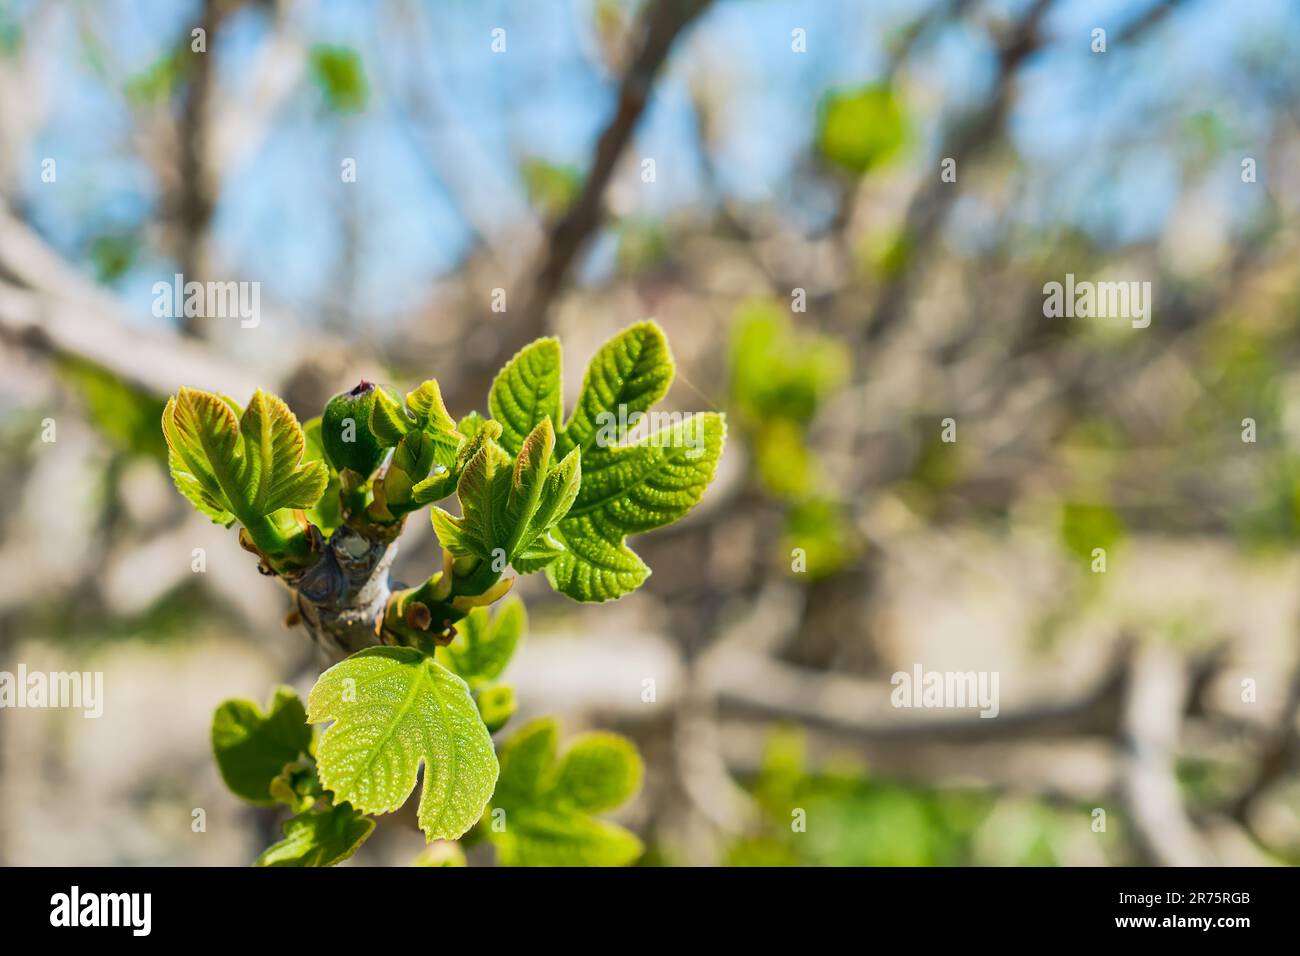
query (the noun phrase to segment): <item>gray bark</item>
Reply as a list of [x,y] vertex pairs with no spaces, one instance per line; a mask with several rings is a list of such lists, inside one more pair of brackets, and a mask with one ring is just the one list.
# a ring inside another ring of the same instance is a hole
[[366,647],[381,644],[377,628],[392,590],[388,573],[397,550],[396,541],[372,539],[345,525],[336,530],[325,545],[323,557],[299,576],[284,578],[295,593],[295,605],[303,625],[328,659],[335,662]]

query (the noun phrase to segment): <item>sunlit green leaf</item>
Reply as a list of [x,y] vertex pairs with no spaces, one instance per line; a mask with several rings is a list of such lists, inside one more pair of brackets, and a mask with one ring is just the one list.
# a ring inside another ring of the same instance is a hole
[[576,407],[556,439],[556,455],[566,455],[575,447],[585,452],[598,447],[596,443],[603,424],[629,420],[634,413],[646,411],[665,395],[675,374],[675,365],[662,329],[654,322],[641,322],[633,325],[601,346],[588,365]]
[[399,516],[446,497],[456,488],[461,469],[467,460],[468,450],[475,441],[460,434],[445,407],[438,384],[435,380],[428,380],[406,395],[402,405],[384,389],[376,389],[370,419],[371,429],[381,446],[394,448],[393,454],[376,495],[382,497],[385,506],[393,516]]
[[[563,416],[560,387],[561,356],[557,341],[548,338],[523,349],[501,370],[492,387],[492,413],[502,420],[502,445],[517,455],[516,470],[522,487],[537,491],[534,476],[545,471],[548,460],[562,459],[549,473],[537,510],[517,492],[508,497],[505,524],[517,532],[519,515],[533,515],[527,533],[495,542],[506,550],[515,569],[525,573],[545,568],[555,589],[584,602],[610,600],[639,587],[650,571],[624,541],[627,536],[675,522],[696,504],[714,474],[726,433],[721,415],[704,413],[659,429],[630,445],[627,433],[667,391],[676,369],[662,329],[651,321],[633,325],[601,346],[587,368],[576,408],[551,441],[552,429]],[[453,540],[462,551],[486,558],[484,521],[434,516],[441,541]],[[481,500],[496,499],[505,479],[495,476],[490,484],[479,473],[469,491]],[[505,455],[478,468],[498,476],[505,469]],[[467,514],[472,505],[461,493],[462,505]]]
[[318,771],[324,787],[365,813],[389,813],[403,805],[415,787],[420,765],[424,765],[424,780],[417,818],[428,839],[457,839],[477,821],[493,791],[499,769],[491,739],[464,681],[419,651],[404,647],[377,647],[361,651],[323,673],[308,698],[308,718],[311,723],[334,722],[322,735],[317,750]]
[[495,378],[490,391],[489,406],[492,417],[502,424],[501,445],[512,454],[518,454],[525,439],[544,419],[549,418],[556,429],[562,424],[561,353],[558,339],[542,338],[521,349],[502,369]]
[[626,738],[607,732],[592,732],[580,736],[573,741],[561,761],[552,785],[555,801],[588,813],[608,812],[622,805],[639,789],[644,768],[634,746]]
[[295,417],[280,399],[258,389],[241,415],[232,402],[222,396],[184,387],[168,402],[163,414],[163,431],[169,447],[169,467],[177,487],[200,511],[222,524],[237,518],[246,525],[281,509],[307,509],[319,500],[328,482],[328,470],[321,461],[304,461],[305,437]]
[[440,509],[433,509],[434,525],[442,545],[454,554],[472,555],[484,560],[493,560],[495,551],[505,552],[511,531],[506,515],[511,483],[512,465],[510,457],[495,441],[486,440],[465,466],[459,477],[457,495],[461,503],[462,517],[455,517]]
[[651,571],[626,543],[626,536],[656,529],[679,520],[697,504],[714,475],[725,442],[726,428],[722,415],[701,412],[672,427],[655,432],[632,445],[607,448],[602,455],[584,456],[584,471],[578,498],[552,534],[565,550],[547,566],[547,576],[556,590],[581,601],[605,601],[636,589]]

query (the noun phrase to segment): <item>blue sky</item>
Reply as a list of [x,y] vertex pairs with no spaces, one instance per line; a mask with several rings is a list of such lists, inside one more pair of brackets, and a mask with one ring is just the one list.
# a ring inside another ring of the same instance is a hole
[[[415,305],[431,277],[456,268],[472,235],[458,213],[454,182],[483,183],[479,198],[490,217],[507,222],[522,201],[516,163],[526,155],[583,168],[612,107],[615,81],[589,54],[594,45],[593,0],[473,3],[463,0],[427,5],[428,35],[416,38],[377,24],[393,9],[388,3],[322,0],[308,25],[311,42],[353,46],[363,58],[371,93],[366,112],[345,120],[326,114],[309,85],[286,105],[262,147],[225,187],[215,226],[220,255],[237,278],[262,280],[265,294],[310,314],[329,296],[339,251],[338,190],[353,189],[363,228],[359,298],[376,318]],[[1149,4],[1127,0],[1058,0],[1047,24],[1051,43],[1028,64],[1010,125],[1012,144],[1025,160],[1023,215],[1035,228],[1070,222],[1105,241],[1132,242],[1158,233],[1180,192],[1180,157],[1170,144],[1180,122],[1200,110],[1214,113],[1234,150],[1258,147],[1274,120],[1269,100],[1242,64],[1257,56],[1269,63],[1270,81],[1295,93],[1298,69],[1280,42],[1300,34],[1300,11],[1285,0],[1191,0],[1141,46],[1094,55],[1089,48],[1091,28],[1102,25],[1112,38]],[[886,61],[883,38],[927,5],[907,2],[719,0],[676,51],[635,140],[637,153],[656,158],[660,189],[645,191],[636,215],[652,218],[714,200],[700,170],[690,89],[693,80],[724,90],[723,135],[713,158],[722,189],[733,199],[759,204],[788,202],[790,176],[806,159],[818,99],[830,88],[878,78]],[[74,15],[66,14],[42,55],[48,57],[53,107],[47,124],[30,146],[26,207],[41,231],[71,256],[82,258],[93,236],[149,222],[158,199],[151,175],[127,141],[132,122],[122,92],[91,67]],[[993,79],[993,51],[983,30],[952,22],[916,51],[914,75],[930,95],[927,107],[913,110],[917,157],[930,161],[940,120],[979,103]],[[134,76],[156,61],[191,21],[196,4],[110,0],[85,6],[118,71]],[[264,38],[264,20],[242,12],[223,37],[218,65],[223,90],[239,85]],[[402,88],[436,89],[441,118],[430,134],[448,155],[431,163],[423,140],[402,128]],[[172,270],[167,261],[144,257],[119,283],[125,298],[147,304],[149,285]],[[59,161],[59,189],[40,183],[40,159],[49,155]],[[344,187],[337,172],[341,155],[357,158],[358,182]],[[489,45],[493,27],[507,29],[507,54],[495,55]],[[809,54],[791,54],[790,31],[807,30]],[[984,8],[1016,13],[1025,2],[991,0]],[[1219,159],[1228,171],[1239,161],[1231,150]],[[600,277],[600,253],[584,274]],[[446,163],[467,164],[448,177]]]

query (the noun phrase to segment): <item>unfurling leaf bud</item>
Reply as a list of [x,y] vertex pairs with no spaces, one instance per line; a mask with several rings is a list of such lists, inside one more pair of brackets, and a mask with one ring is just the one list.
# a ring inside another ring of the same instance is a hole
[[327,457],[338,473],[347,468],[368,478],[383,460],[385,449],[377,440],[371,429],[371,412],[378,390],[377,386],[363,379],[354,389],[334,396],[326,405],[321,420],[321,439]]

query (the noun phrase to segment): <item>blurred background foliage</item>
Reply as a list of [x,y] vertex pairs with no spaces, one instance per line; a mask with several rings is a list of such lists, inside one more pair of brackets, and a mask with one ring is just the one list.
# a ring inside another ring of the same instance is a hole
[[[231,533],[196,519],[168,484],[158,422],[164,396],[183,383],[245,397],[258,385],[282,394],[306,424],[333,393],[364,377],[401,388],[436,375],[454,415],[485,409],[490,377],[517,348],[541,334],[563,339],[570,404],[588,354],[619,327],[652,316],[666,327],[681,370],[666,409],[727,411],[731,437],[718,482],[689,522],[637,545],[655,572],[644,590],[612,606],[576,607],[523,580],[532,633],[509,674],[525,718],[556,713],[574,730],[608,726],[634,738],[648,762],[644,792],[617,817],[647,844],[646,864],[819,865],[1114,865],[1200,862],[1277,865],[1299,859],[1300,590],[1300,333],[1297,7],[1285,0],[918,0],[713,0],[569,0],[428,5],[401,0],[191,0],[179,3],[0,0],[0,482],[0,668],[103,669],[110,700],[99,722],[52,710],[0,714],[0,862],[244,864],[278,832],[278,819],[236,806],[212,772],[206,733],[214,704],[288,682],[305,691],[320,663]],[[1066,277],[1151,281],[1153,323],[1044,317],[1042,287]],[[891,675],[924,668],[1000,675],[1000,716],[893,708]],[[186,280],[260,282],[261,321],[157,315],[154,284]],[[411,864],[414,821],[387,818],[353,864]],[[417,520],[403,541],[398,578],[421,579],[438,559],[431,528]],[[458,865],[461,851],[434,846],[417,863]],[[194,806],[208,808],[208,832],[190,830]]]
[[[741,839],[728,849],[727,864],[742,866],[966,866],[970,865],[1057,866],[1069,860],[1078,817],[1089,813],[1085,807],[1062,808],[1028,802],[1001,807],[988,794],[957,789],[938,791],[874,777],[851,763],[830,763],[810,774],[800,733],[786,729],[773,732],[752,790],[763,813],[766,833]],[[1123,864],[1122,840],[1108,830],[1099,842],[1110,855],[1105,862]],[[791,824],[799,812],[817,825],[803,830],[807,823]]]

